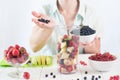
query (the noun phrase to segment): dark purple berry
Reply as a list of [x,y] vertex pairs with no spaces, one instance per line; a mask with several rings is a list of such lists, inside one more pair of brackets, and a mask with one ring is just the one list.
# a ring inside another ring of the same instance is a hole
[[77,80],[80,80],[78,77]]
[[98,77],[99,78],[101,78],[100,74]]
[[85,75],[84,80],[87,80],[87,77]]
[[54,76],[53,74],[53,78],[56,78],[55,74]]
[[98,80],[97,76],[95,79],[96,80]]
[[46,74],[45,77],[48,77],[48,74]]
[[52,71],[50,74],[51,75],[53,75]]
[[87,70],[86,72],[85,70],[85,74],[88,74]]

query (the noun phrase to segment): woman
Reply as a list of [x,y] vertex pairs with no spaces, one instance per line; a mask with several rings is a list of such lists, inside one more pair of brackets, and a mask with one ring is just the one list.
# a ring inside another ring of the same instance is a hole
[[[45,53],[50,53],[55,54],[56,52],[55,50],[57,49],[55,45],[57,45],[54,39],[55,38],[54,33],[55,35],[55,27],[60,27],[55,25],[68,25],[68,26],[84,24],[82,25],[88,25],[97,31],[97,35],[92,43],[84,44],[80,43],[80,52],[89,53],[96,53],[100,52],[100,41],[101,27],[99,22],[93,10],[88,6],[83,3],[82,0],[55,0],[53,4],[51,5],[47,4],[47,5],[42,6],[41,13],[38,13],[34,11],[33,10],[32,14],[35,18],[32,19],[32,20],[36,25],[34,27],[30,40],[30,45],[33,51],[35,52],[39,51],[39,50],[47,52]],[[44,18],[50,20],[50,22],[48,24],[44,23],[38,21],[39,18]],[[42,11],[43,10],[45,11]]]

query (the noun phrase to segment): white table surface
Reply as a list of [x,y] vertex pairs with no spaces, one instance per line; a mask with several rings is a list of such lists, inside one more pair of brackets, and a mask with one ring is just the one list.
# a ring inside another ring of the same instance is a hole
[[[95,75],[93,76],[98,77],[100,74],[101,78],[97,80],[109,80],[109,77],[115,75],[119,75],[120,77],[120,59],[119,62],[117,64],[111,71],[107,72],[100,72],[96,71],[92,68],[89,65],[87,57],[91,55],[89,54],[80,54],[79,56],[79,60],[77,61],[80,61],[81,60],[86,62],[87,64],[87,66],[84,66],[79,64],[78,66],[79,68],[77,72],[73,74],[63,74],[59,73],[57,67],[56,58],[54,57],[53,61],[53,65],[49,67],[38,67],[32,68],[34,67],[30,68],[32,67],[28,68],[20,68],[20,71],[24,72],[26,71],[30,73],[30,79],[28,80],[77,80],[78,77],[79,79],[80,80],[84,80],[85,75],[87,78],[87,80],[91,80],[92,75]],[[10,67],[0,67],[0,80],[26,80],[22,78],[18,79],[9,77],[8,74],[9,73],[12,71],[16,70],[16,68]],[[54,78],[51,76],[50,75],[51,72],[56,75],[56,78]],[[48,76],[46,79],[45,74],[48,74]],[[89,74],[85,74],[85,71],[89,72],[87,73]]]

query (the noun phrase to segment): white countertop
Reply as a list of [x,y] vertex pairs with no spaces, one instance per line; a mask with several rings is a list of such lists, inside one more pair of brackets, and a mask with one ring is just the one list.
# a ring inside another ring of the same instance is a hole
[[[20,68],[20,71],[24,72],[26,71],[30,73],[30,79],[28,80],[77,80],[79,77],[79,80],[84,80],[84,77],[88,77],[87,78],[86,80],[91,80],[91,78],[94,74],[95,77],[101,76],[101,78],[97,80],[109,80],[110,76],[119,75],[120,77],[120,71],[119,67],[120,63],[120,59],[119,62],[118,61],[117,66],[114,67],[111,71],[107,72],[100,72],[96,71],[90,67],[88,63],[88,59],[87,59],[90,54],[80,54],[79,56],[79,60],[77,61],[80,61],[81,60],[86,62],[87,64],[87,66],[84,66],[79,64],[78,66],[79,68],[77,72],[73,74],[62,74],[58,72],[56,61],[56,59],[54,56],[53,65],[49,67],[45,67],[41,68],[43,67],[27,68]],[[17,69],[13,67],[0,67],[0,80],[26,80],[22,78],[18,79],[12,78],[8,76],[8,72],[9,74],[12,70],[13,71]],[[51,71],[56,77],[57,78],[52,78],[54,77],[50,75]],[[48,76],[46,79],[45,75],[48,74]],[[89,72],[87,73],[89,74],[85,74],[85,71]]]

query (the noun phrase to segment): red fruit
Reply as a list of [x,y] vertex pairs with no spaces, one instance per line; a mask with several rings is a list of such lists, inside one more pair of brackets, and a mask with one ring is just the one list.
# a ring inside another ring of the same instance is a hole
[[73,67],[71,66],[67,66],[66,70],[67,68],[67,72],[68,70],[69,72],[73,71]]
[[8,54],[6,55],[8,59],[11,58],[12,58],[12,53],[8,52]]
[[8,48],[8,52],[9,50],[15,48],[13,46],[9,46]]
[[20,46],[17,44],[16,43],[15,48],[19,50]]
[[12,52],[13,57],[14,56],[18,56],[19,54],[19,52],[15,47]]
[[17,62],[17,60],[13,58],[14,59],[11,59],[12,64],[16,64]]
[[29,72],[24,72],[23,77],[26,79],[30,79],[30,76]]
[[83,61],[80,61],[80,64],[84,66],[87,66],[87,63]]
[[4,50],[4,53],[7,54],[8,52],[8,50]]
[[64,35],[64,39],[68,38],[68,35]]
[[73,41],[72,40],[69,42],[69,46],[73,46]]
[[21,56],[17,58],[19,62],[19,63],[23,63],[25,61],[23,56]]

